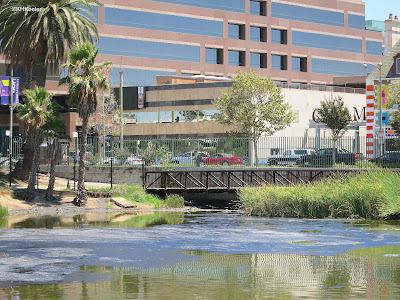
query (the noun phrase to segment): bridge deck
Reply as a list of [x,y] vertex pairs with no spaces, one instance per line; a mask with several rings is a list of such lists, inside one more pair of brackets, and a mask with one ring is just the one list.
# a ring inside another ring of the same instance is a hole
[[280,167],[276,168],[222,168],[192,167],[190,168],[176,168],[172,170],[148,171],[144,172],[144,186],[147,191],[151,191],[158,192],[162,191],[169,192],[182,192],[186,191],[197,192],[211,191],[216,192],[235,191],[243,187],[250,186],[258,186],[266,184],[281,185],[291,185],[314,182],[326,177],[336,174],[343,174],[351,172],[361,172],[367,170],[358,168],[284,168]]

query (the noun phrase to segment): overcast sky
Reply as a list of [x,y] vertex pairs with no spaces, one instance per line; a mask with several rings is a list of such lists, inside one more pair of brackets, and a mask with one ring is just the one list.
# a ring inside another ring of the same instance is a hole
[[400,1],[398,0],[362,0],[365,2],[366,12],[366,20],[370,20],[371,19],[383,21],[389,18],[389,13],[393,13],[394,17],[396,15],[400,17]]

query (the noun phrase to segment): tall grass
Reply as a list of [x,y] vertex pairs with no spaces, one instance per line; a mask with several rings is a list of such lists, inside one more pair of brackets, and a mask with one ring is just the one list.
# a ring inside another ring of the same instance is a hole
[[3,207],[0,205],[0,218],[8,215],[8,210],[7,208]]
[[396,218],[400,217],[400,195],[398,191],[400,186],[400,174],[391,171],[379,170],[372,170],[357,174],[351,173],[344,175],[337,175],[312,184],[308,184],[285,187],[277,186],[248,187],[240,190],[239,195],[245,212],[250,215],[273,217],[310,218],[351,218],[355,217],[369,219]]

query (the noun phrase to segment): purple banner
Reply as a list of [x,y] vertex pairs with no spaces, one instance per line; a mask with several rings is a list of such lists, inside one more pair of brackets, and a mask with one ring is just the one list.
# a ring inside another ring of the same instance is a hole
[[19,103],[19,82],[20,78],[18,77],[13,77],[13,103],[11,104],[15,104]]
[[[8,76],[1,76],[1,105],[9,105],[10,103],[10,82],[10,77]],[[19,103],[19,77],[13,77],[12,93],[13,99],[13,104]]]

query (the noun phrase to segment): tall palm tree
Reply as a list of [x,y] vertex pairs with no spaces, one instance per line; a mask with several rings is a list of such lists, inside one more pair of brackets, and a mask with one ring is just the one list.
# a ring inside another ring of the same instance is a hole
[[[48,65],[54,70],[58,68],[59,63],[65,62],[67,51],[82,42],[93,42],[93,36],[98,40],[97,26],[93,23],[90,3],[101,4],[96,0],[4,0],[0,8],[0,53],[4,54],[12,67],[23,66],[26,74],[25,87],[29,89],[33,71],[36,70],[36,86],[45,86]],[[29,170],[32,163],[33,143],[30,139],[31,134],[25,131],[25,139],[23,147],[24,158],[20,174],[22,179],[26,179],[29,174]],[[29,9],[39,8],[40,10],[29,11]],[[29,8],[24,11],[19,8]]]
[[98,65],[94,63],[99,50],[93,44],[89,43],[84,43],[71,50],[68,56],[69,61],[62,66],[68,69],[69,75],[60,80],[59,85],[64,84],[69,84],[69,91],[72,102],[76,107],[79,115],[82,119],[82,130],[81,135],[82,141],[80,147],[79,167],[78,184],[78,192],[73,202],[76,206],[84,206],[87,201],[87,193],[84,180],[85,174],[85,164],[84,157],[87,147],[87,138],[89,118],[96,110],[98,102],[96,94],[100,91],[109,90],[109,74],[111,70],[110,66],[111,62],[106,62]]
[[[48,65],[55,67],[61,62],[65,61],[65,55],[67,50],[83,42],[93,42],[93,34],[98,41],[98,34],[96,26],[90,18],[95,18],[91,12],[90,3],[101,4],[96,0],[14,0],[10,1],[6,1],[0,9],[0,41],[0,52],[10,59],[11,65],[23,65],[28,71],[35,67],[37,72],[36,85],[41,86],[45,86]],[[26,10],[21,10],[20,7],[27,8]]]
[[65,121],[61,118],[59,113],[57,109],[62,107],[57,105],[53,109],[53,113],[49,114],[49,118],[46,122],[43,127],[44,136],[47,138],[48,142],[47,148],[48,152],[48,156],[50,160],[49,181],[48,186],[45,197],[47,201],[51,201],[55,199],[53,194],[54,190],[55,178],[55,168],[57,160],[60,158],[61,150],[61,145],[60,140],[61,138],[69,140],[71,138],[63,133],[66,126]]
[[51,119],[54,109],[54,105],[51,101],[53,94],[48,93],[44,87],[35,87],[35,90],[24,90],[23,93],[26,99],[26,104],[19,103],[14,106],[17,111],[17,115],[21,120],[25,120],[32,136],[33,146],[33,161],[31,166],[31,170],[28,182],[27,192],[32,199],[35,194],[36,175],[39,167],[39,151],[43,136],[43,127],[48,119]]

